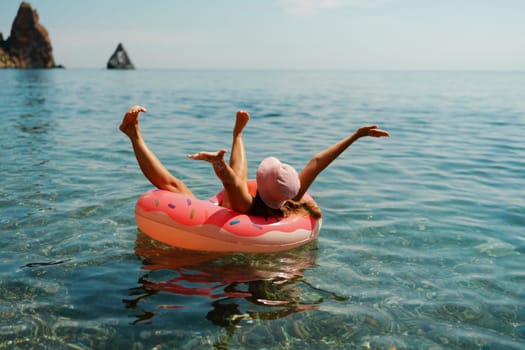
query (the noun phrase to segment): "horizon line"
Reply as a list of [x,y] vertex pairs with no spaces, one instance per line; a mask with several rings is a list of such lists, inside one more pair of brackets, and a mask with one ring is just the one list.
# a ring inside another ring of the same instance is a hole
[[525,72],[525,68],[518,69],[510,68],[435,68],[238,68],[204,67],[142,67],[131,69],[108,69],[105,67],[84,67],[76,66],[70,67],[63,65],[52,68],[1,68],[0,70],[33,70],[37,69],[44,70],[54,70],[58,69],[71,70],[97,70],[120,71],[135,71],[158,70],[197,71],[290,71],[303,72],[308,71],[331,72],[340,72],[344,71],[349,72],[491,72],[520,73]]

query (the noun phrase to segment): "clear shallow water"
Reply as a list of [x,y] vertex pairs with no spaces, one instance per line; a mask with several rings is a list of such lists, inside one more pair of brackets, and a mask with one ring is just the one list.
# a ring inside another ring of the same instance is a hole
[[[525,73],[407,72],[130,71],[81,70],[23,71],[4,70],[0,72],[1,122],[0,127],[0,348],[88,349],[93,348],[168,349],[310,348],[413,349],[524,349],[525,337],[525,107]],[[324,223],[318,242],[286,253],[261,255],[219,255],[180,251],[152,241],[137,230],[133,215],[135,200],[150,186],[140,173],[127,140],[117,129],[125,109],[138,102],[150,110],[142,118],[143,134],[156,154],[202,198],[218,192],[219,184],[206,164],[185,159],[185,154],[229,146],[235,110],[243,107],[253,114],[245,135],[252,176],[258,162],[265,156],[276,155],[300,169],[312,155],[365,123],[378,123],[393,134],[390,139],[360,140],[318,178],[310,191],[323,209]]]

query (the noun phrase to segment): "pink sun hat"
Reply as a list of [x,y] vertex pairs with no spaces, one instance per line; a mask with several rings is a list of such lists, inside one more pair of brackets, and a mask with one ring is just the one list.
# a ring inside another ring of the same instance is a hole
[[287,200],[294,198],[298,193],[300,189],[300,181],[296,170],[290,165],[281,163],[276,157],[268,157],[261,162],[256,174],[256,180],[259,194],[264,203],[269,207],[275,209],[281,208]]

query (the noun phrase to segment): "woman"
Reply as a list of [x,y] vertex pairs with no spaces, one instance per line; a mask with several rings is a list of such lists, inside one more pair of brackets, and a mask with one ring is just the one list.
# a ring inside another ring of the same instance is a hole
[[[363,126],[350,135],[314,156],[299,175],[291,165],[281,163],[277,158],[271,157],[264,159],[259,165],[256,178],[258,191],[255,197],[250,194],[247,183],[248,177],[248,168],[242,133],[250,117],[247,111],[238,111],[233,131],[233,138],[231,154],[229,164],[223,159],[227,149],[222,149],[215,152],[201,152],[187,156],[191,159],[207,161],[211,163],[216,174],[223,184],[224,188],[224,197],[221,205],[242,213],[265,216],[285,216],[293,212],[300,212],[311,215],[318,219],[321,215],[320,210],[310,202],[300,201],[319,173],[323,170],[355,141],[361,137],[367,136],[376,137],[389,137],[389,132],[378,129],[377,125]],[[143,173],[152,184],[160,189],[182,194],[189,197],[195,197],[186,185],[179,179],[172,175],[149,149],[141,135],[138,121],[139,113],[148,111],[143,106],[133,106],[127,111],[120,126],[120,130],[128,136],[132,144],[137,161]]]

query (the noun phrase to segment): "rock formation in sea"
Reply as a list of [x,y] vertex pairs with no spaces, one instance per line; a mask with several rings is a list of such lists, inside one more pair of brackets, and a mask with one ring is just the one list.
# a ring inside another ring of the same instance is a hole
[[112,55],[107,63],[107,69],[133,69],[135,68],[122,44],[123,43],[119,43],[115,51]]
[[10,37],[5,41],[3,36],[0,32],[0,68],[54,68],[56,67],[53,55],[52,47],[48,32],[44,26],[39,21],[39,17],[36,10],[32,9],[30,3],[22,2],[19,8],[11,29]]

